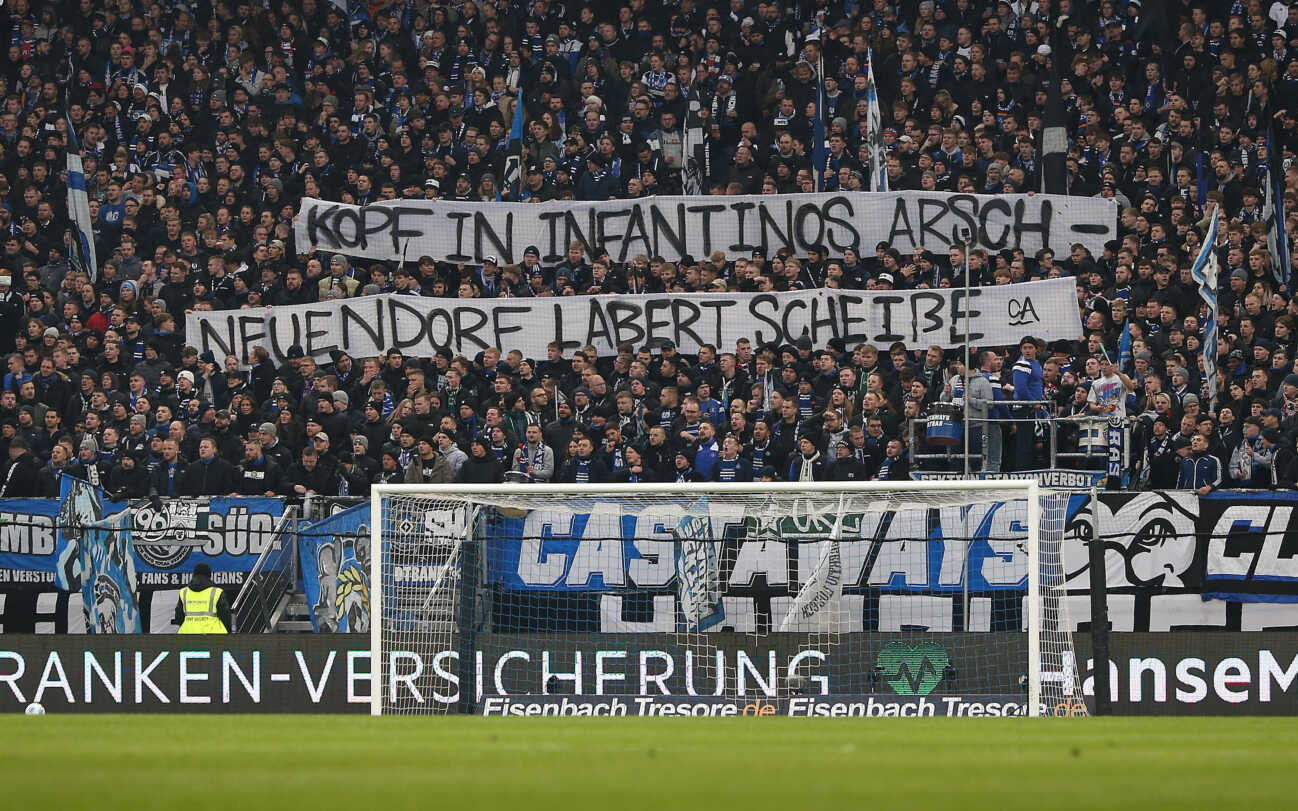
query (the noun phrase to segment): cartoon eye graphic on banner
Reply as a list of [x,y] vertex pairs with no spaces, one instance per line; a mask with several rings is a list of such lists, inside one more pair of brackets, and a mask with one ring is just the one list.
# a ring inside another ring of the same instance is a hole
[[1089,503],[1083,503],[1077,511],[1068,517],[1065,525],[1063,558],[1065,566],[1065,580],[1070,581],[1084,576],[1089,567],[1089,545],[1093,538],[1093,526],[1091,522],[1091,511],[1094,507]]
[[1168,493],[1149,493],[1152,503],[1147,503],[1140,513],[1139,522],[1124,553],[1129,580],[1140,585],[1170,587],[1185,586],[1182,577],[1193,562],[1196,540],[1193,516]]
[[[1125,585],[1160,586],[1184,586],[1183,577],[1192,564],[1195,547],[1195,513],[1186,505],[1193,500],[1184,493],[1147,492],[1137,494],[1101,495],[1099,523],[1106,558],[1116,563],[1112,555],[1121,555]],[[1089,569],[1089,548],[1094,530],[1091,521],[1092,505],[1084,504],[1067,522],[1065,532],[1067,579],[1076,583],[1084,580]]]

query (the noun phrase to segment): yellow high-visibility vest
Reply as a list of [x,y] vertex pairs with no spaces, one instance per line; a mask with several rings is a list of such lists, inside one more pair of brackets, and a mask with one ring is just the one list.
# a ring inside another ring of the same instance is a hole
[[223,592],[221,588],[214,586],[198,591],[185,587],[181,593],[184,609],[184,620],[178,631],[182,634],[227,634],[228,630],[217,615],[217,606]]

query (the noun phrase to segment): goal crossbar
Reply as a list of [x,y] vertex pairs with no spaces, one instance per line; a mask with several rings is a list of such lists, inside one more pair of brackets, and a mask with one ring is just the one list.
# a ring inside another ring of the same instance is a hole
[[578,485],[556,484],[375,484],[371,491],[374,497],[391,494],[482,496],[517,496],[521,494],[559,494],[564,493],[628,495],[685,495],[693,493],[817,493],[862,492],[1007,491],[1018,490],[1033,494],[1042,489],[1037,481],[1028,479],[1006,479],[1002,480],[931,480],[852,482],[786,482],[716,483],[682,485],[671,483],[602,483]]

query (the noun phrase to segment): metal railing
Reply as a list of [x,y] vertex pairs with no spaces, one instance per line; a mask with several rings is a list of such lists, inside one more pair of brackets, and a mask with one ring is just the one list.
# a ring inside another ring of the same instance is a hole
[[302,519],[308,521],[317,521],[328,517],[332,514],[359,504],[369,502],[368,497],[339,496],[325,497],[307,495],[304,499],[302,509]]
[[298,580],[298,521],[302,513],[297,505],[288,505],[276,525],[271,539],[248,574],[232,608],[235,631],[242,633],[265,633],[273,630],[274,620],[282,602],[296,587]]
[[[1093,466],[1107,461],[1109,450],[1104,433],[1109,424],[1109,417],[1080,415],[1061,417],[1047,415],[1031,418],[998,418],[972,419],[962,434],[970,439],[963,449],[958,442],[945,452],[920,452],[921,447],[931,447],[926,437],[927,417],[908,419],[907,441],[910,460],[922,469],[925,462],[964,462],[967,456],[971,471],[976,472],[981,468],[983,457],[981,450],[983,424],[1028,426],[1034,423],[1047,425],[1045,433],[1048,468],[1059,468],[1061,460],[1070,463],[1064,467],[1080,464],[1085,469],[1101,469]],[[1060,428],[1076,426],[1078,433],[1079,451],[1061,451],[1059,447]],[[1132,418],[1128,418],[1123,425],[1123,471],[1130,468]],[[1012,458],[1015,452],[1014,440],[1006,435],[1002,445],[1002,461]],[[1080,445],[1084,431],[1098,431],[1097,437],[1084,446]]]

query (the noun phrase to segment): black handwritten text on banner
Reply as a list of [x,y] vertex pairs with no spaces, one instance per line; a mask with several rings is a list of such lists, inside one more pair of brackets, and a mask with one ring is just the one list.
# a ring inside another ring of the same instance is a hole
[[810,246],[824,243],[834,255],[850,247],[870,255],[880,241],[908,254],[918,247],[941,253],[954,241],[970,241],[992,250],[1021,248],[1031,255],[1045,246],[1060,252],[1079,242],[1098,256],[1106,241],[1116,238],[1116,204],[1106,199],[1057,195],[969,195],[912,191],[897,193],[808,194],[757,196],[658,197],[640,200],[540,204],[472,203],[441,201],[390,201],[362,207],[305,198],[295,223],[297,250],[319,249],[387,262],[429,256],[440,261],[474,264],[493,254],[507,264],[521,262],[525,247],[536,246],[545,262],[557,261],[573,242],[581,243],[589,256],[606,249],[613,260],[621,262],[640,253],[675,261],[687,254],[703,258],[720,249],[730,259],[749,256],[760,246],[770,255],[784,247],[803,257]]
[[659,345],[667,339],[689,354],[705,343],[731,349],[739,338],[786,344],[805,334],[818,346],[835,337],[851,344],[868,341],[885,346],[899,340],[912,348],[962,346],[965,342],[965,310],[969,311],[969,342],[985,346],[1012,344],[1028,333],[1050,340],[1076,339],[1082,331],[1073,280],[1052,280],[972,289],[968,301],[961,289],[902,291],[849,291],[827,290],[766,294],[705,294],[686,296],[603,296],[509,299],[444,299],[390,294],[301,305],[225,311],[193,311],[186,318],[186,339],[201,351],[211,350],[219,356],[233,353],[243,360],[254,346],[265,346],[275,359],[283,359],[291,345],[302,345],[306,354],[322,360],[335,348],[357,357],[375,356],[394,346],[409,354],[426,357],[443,347],[470,355],[490,346],[541,358],[552,340],[562,344],[566,352],[588,344],[609,352],[623,343]]

